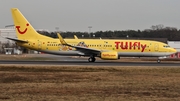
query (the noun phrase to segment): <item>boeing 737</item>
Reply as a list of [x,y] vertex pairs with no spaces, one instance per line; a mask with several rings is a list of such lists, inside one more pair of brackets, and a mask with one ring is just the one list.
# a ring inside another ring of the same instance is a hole
[[75,39],[63,39],[61,35],[59,33],[58,35],[58,39],[51,38],[40,34],[37,32],[27,20],[17,8],[12,8],[11,10],[14,23],[16,31],[17,38],[13,38],[7,37],[6,38],[14,41],[20,46],[30,49],[46,53],[58,55],[79,56],[85,56],[89,57],[88,61],[91,62],[95,62],[96,58],[97,57],[98,57],[105,60],[116,60],[121,58],[119,57],[158,57],[156,62],[160,63],[162,61],[158,58],[161,57],[168,56],[172,54],[176,53],[176,50],[168,45],[164,43],[156,41],[144,40],[125,40],[119,39],[121,40],[101,39],[79,39],[75,36],[74,35]]

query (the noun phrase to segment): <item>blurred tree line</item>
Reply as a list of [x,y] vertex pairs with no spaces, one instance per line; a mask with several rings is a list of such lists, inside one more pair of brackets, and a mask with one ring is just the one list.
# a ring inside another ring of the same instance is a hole
[[[178,28],[172,27],[164,27],[164,26],[160,24],[161,25],[155,25],[151,26],[151,28],[150,29],[146,29],[142,31],[138,30],[133,30],[119,31],[115,30],[117,31],[99,31],[92,33],[91,31],[90,35],[88,32],[60,32],[63,37],[66,38],[73,38],[74,34],[75,35],[80,38],[94,38],[92,37],[98,38],[100,37],[105,39],[106,38],[110,39],[127,38],[127,37],[130,38],[167,38],[167,40],[172,41],[180,41],[180,30],[176,29]],[[48,36],[53,38],[57,38],[57,32],[50,32],[42,31],[38,31],[40,34]]]

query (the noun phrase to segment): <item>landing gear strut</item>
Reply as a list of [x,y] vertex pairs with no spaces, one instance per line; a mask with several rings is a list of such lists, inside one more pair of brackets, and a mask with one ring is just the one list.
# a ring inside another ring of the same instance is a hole
[[91,57],[87,60],[90,62],[95,62],[96,58],[95,60],[95,57]]
[[158,58],[157,63],[160,63],[162,61],[159,59]]

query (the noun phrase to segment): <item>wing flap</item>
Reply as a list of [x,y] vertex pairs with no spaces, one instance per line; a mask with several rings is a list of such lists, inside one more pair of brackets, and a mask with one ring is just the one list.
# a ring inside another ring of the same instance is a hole
[[84,53],[91,53],[98,54],[102,51],[100,50],[98,50],[90,48],[89,48],[78,46],[70,46],[74,48],[75,48],[79,51],[83,52]]

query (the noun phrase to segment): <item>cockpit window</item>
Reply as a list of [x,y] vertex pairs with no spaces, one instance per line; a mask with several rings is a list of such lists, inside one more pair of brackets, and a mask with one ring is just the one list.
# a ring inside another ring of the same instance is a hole
[[169,48],[171,46],[166,45],[162,46],[165,48]]

